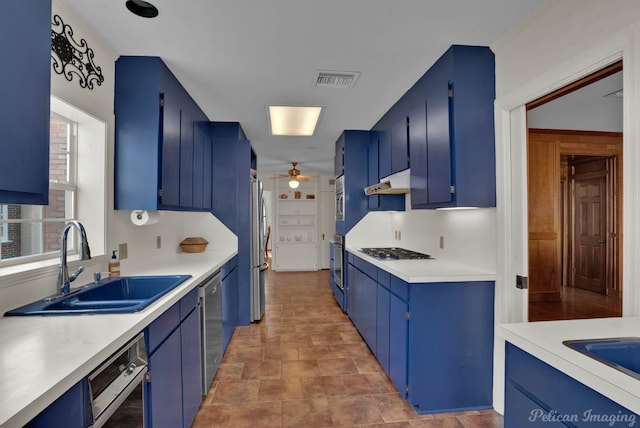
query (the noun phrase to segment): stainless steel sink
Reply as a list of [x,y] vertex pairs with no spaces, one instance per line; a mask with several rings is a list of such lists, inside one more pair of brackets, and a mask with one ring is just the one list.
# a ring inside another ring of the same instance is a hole
[[135,276],[112,278],[85,286],[66,295],[49,297],[9,311],[3,315],[7,316],[52,315],[85,314],[128,313],[140,311],[148,306],[156,300],[188,279],[192,275],[175,275],[173,276]]
[[640,337],[621,337],[619,338],[610,338],[564,341],[563,344],[579,352],[625,373],[635,378],[640,379]]

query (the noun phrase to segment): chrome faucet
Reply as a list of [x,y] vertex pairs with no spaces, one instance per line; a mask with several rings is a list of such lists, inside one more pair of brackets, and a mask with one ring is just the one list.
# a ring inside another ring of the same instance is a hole
[[57,288],[61,294],[67,294],[70,290],[70,283],[74,281],[84,270],[84,267],[81,267],[70,276],[68,272],[67,261],[67,237],[70,229],[74,227],[77,229],[80,236],[80,260],[87,260],[91,259],[90,250],[85,230],[82,224],[74,220],[66,223],[61,234],[60,251],[60,266],[57,281]]

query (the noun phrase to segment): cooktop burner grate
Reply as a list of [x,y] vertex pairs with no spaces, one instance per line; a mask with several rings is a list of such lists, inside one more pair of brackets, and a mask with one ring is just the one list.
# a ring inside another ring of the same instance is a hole
[[375,248],[362,248],[361,251],[368,255],[381,260],[412,260],[433,259],[432,255],[417,252],[397,247],[379,247]]

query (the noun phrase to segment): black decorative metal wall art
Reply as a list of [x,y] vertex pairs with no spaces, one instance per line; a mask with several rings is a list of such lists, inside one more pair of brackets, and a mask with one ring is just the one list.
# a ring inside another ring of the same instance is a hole
[[94,84],[100,85],[104,82],[104,78],[102,74],[101,67],[95,65],[94,60],[94,52],[88,45],[85,39],[81,39],[79,43],[74,40],[73,35],[73,30],[68,24],[64,24],[62,18],[58,15],[54,15],[52,24],[51,39],[51,46],[52,68],[58,74],[63,74],[68,81],[72,81],[74,75],[78,77],[79,83],[82,88],[94,89]]

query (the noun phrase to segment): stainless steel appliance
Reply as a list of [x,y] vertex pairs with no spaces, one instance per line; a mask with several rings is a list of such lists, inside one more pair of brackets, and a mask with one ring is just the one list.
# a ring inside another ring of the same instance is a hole
[[147,356],[144,341],[144,335],[141,333],[113,355],[89,375],[89,393],[93,424],[93,428],[106,427],[144,427],[144,410],[143,383],[147,370]]
[[222,307],[221,275],[220,271],[217,271],[199,285],[201,336],[202,395],[206,395],[212,382],[221,361],[223,353]]
[[431,255],[413,251],[397,247],[376,247],[372,248],[362,248],[360,251],[377,259],[384,260],[413,260],[434,259]]
[[264,271],[269,267],[265,260],[266,215],[266,210],[264,204],[262,183],[258,180],[251,178],[251,240],[250,244],[251,262],[251,303],[250,322],[260,321],[265,311],[265,286]]
[[345,198],[344,197],[344,175],[343,175],[335,179],[336,203],[336,210],[335,221],[344,221]]
[[344,271],[344,236],[335,234],[334,239],[334,269],[332,273],[334,281],[338,287],[342,290],[344,290],[344,283],[343,279]]

